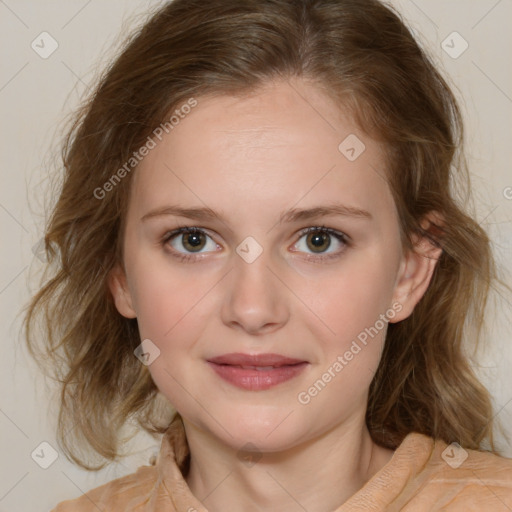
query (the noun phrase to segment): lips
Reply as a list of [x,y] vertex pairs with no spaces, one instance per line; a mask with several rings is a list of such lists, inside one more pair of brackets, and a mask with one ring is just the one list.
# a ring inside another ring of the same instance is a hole
[[243,389],[255,391],[260,390],[265,390],[296,377],[309,365],[308,361],[283,356],[278,354],[262,354],[252,355],[240,353],[231,353],[208,359],[207,362],[217,375],[226,381],[235,386]]

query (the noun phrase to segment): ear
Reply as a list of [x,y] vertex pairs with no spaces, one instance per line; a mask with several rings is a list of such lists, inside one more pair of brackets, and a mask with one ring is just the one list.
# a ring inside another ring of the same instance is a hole
[[398,322],[410,316],[414,309],[425,293],[429,285],[437,263],[442,253],[442,248],[433,240],[438,240],[441,227],[443,223],[440,215],[436,212],[431,212],[419,223],[424,232],[423,236],[413,234],[413,248],[405,253],[402,260],[393,296],[394,303],[398,303],[402,306],[400,310],[389,322],[393,323]]
[[127,283],[126,275],[124,270],[118,263],[109,273],[107,280],[108,281],[108,285],[118,311],[121,315],[127,318],[136,318],[137,315],[133,307],[131,295]]

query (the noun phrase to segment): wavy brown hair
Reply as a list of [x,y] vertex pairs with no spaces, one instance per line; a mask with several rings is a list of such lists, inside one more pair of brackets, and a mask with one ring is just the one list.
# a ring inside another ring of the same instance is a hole
[[[376,0],[176,0],[159,9],[126,44],[77,115],[63,146],[63,182],[44,235],[48,264],[41,288],[26,308],[25,333],[29,348],[38,361],[49,366],[62,388],[58,438],[67,455],[83,467],[96,468],[119,455],[121,432],[128,421],[135,421],[149,432],[163,432],[170,421],[169,405],[163,404],[149,373],[133,354],[140,341],[136,319],[126,319],[117,312],[107,285],[108,274],[122,258],[122,242],[132,170],[99,200],[95,192],[121,168],[174,109],[194,98],[252,92],[271,80],[287,80],[294,76],[315,83],[342,107],[362,130],[379,141],[387,154],[383,167],[398,210],[404,249],[413,249],[414,235],[427,236],[443,249],[428,290],[409,318],[389,327],[381,363],[370,388],[366,421],[373,440],[394,450],[412,430],[478,450],[492,438],[492,409],[489,393],[477,380],[463,346],[479,339],[489,288],[496,275],[486,232],[463,210],[460,190],[466,190],[468,177],[461,149],[463,139],[461,115],[451,89],[393,9]],[[430,211],[443,220],[424,231],[420,223]],[[87,454],[91,448],[102,458],[93,463]],[[37,321],[45,334],[40,339],[35,331]]]

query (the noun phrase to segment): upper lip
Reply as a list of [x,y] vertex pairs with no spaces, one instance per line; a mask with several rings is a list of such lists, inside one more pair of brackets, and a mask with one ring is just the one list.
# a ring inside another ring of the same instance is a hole
[[257,354],[253,355],[241,353],[230,353],[208,359],[208,362],[224,365],[258,367],[277,367],[302,363],[308,362],[307,361],[271,353],[265,354]]

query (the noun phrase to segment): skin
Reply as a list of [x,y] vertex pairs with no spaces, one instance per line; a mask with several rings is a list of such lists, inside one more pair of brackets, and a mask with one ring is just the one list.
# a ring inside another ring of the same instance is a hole
[[[401,308],[390,321],[397,322],[409,316],[429,285],[438,252],[427,240],[418,240],[416,251],[405,253],[401,245],[397,212],[384,176],[382,147],[358,129],[316,85],[298,79],[268,83],[250,96],[197,97],[198,105],[143,160],[134,174],[124,236],[124,270],[120,264],[111,274],[109,283],[118,311],[127,318],[137,318],[141,339],[151,339],[161,353],[148,368],[158,388],[182,415],[191,452],[191,467],[186,479],[192,491],[210,511],[227,510],[235,502],[238,510],[328,511],[343,503],[388,462],[393,453],[372,442],[364,420],[369,386],[379,363],[386,331],[385,326],[307,405],[298,402],[298,393],[308,390],[351,345],[353,340],[395,304]],[[264,391],[242,390],[219,378],[205,359],[233,352],[250,354],[275,353],[307,361],[307,367],[295,378]],[[371,216],[336,215],[279,223],[280,215],[291,208],[304,209],[336,203],[367,211]],[[299,234],[303,228],[324,226],[345,234],[350,242],[346,245],[332,236],[324,254],[337,256],[322,260],[308,236]],[[147,213],[173,204],[188,208],[208,206],[224,218],[196,220],[167,214],[141,220]],[[164,236],[182,225],[205,230],[198,253],[183,245],[185,234],[162,243]],[[353,163],[337,147],[349,134],[356,134],[367,148]],[[264,251],[254,262],[248,264],[235,250],[247,236],[253,237]],[[247,464],[238,451],[251,442],[255,464]],[[190,254],[197,259],[182,261],[172,255]]]

